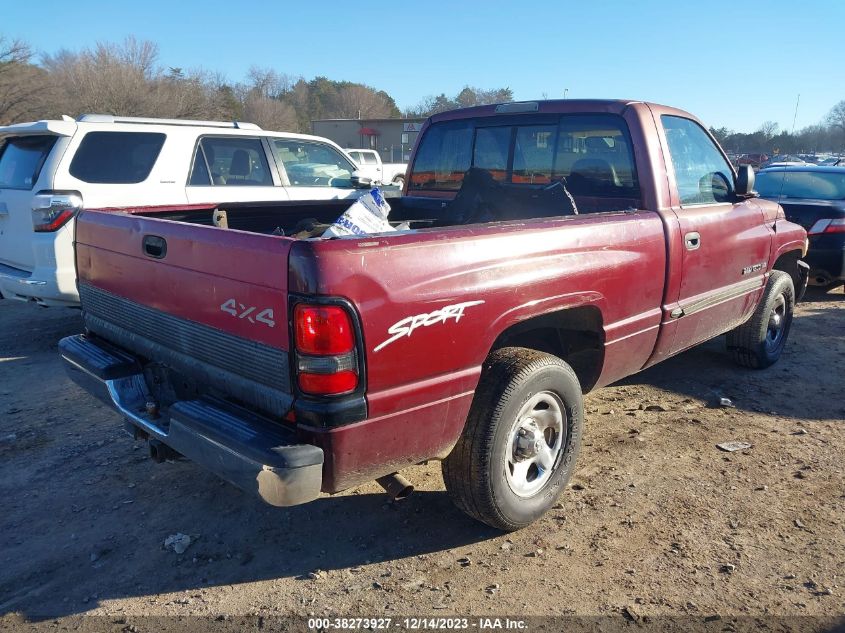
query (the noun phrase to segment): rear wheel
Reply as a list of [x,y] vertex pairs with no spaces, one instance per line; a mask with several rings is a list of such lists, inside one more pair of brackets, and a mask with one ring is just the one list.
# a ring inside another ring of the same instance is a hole
[[523,348],[503,348],[492,353],[487,360],[463,434],[442,467],[446,487],[457,507],[474,518],[498,529],[510,531],[529,525],[552,507],[571,477],[580,444],[584,419],[582,394],[576,374],[564,361],[552,355]]
[[404,177],[398,177],[393,180],[393,184],[394,184],[400,188],[404,188],[404,186],[405,182]]
[[774,270],[771,274],[762,298],[751,318],[745,323],[729,333],[727,337],[727,346],[732,351],[735,361],[740,365],[753,368],[766,368],[775,363],[781,355],[785,346],[791,326],[795,301],[795,292],[791,276],[785,272]]

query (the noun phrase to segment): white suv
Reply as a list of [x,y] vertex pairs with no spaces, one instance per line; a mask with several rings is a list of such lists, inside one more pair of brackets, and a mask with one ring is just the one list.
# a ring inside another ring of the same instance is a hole
[[358,197],[363,191],[353,185],[354,164],[336,144],[321,137],[264,131],[254,124],[114,117],[107,115],[86,115],[76,119],[51,120],[0,127],[0,297],[34,301],[45,306],[78,306],[73,246],[74,216],[82,207],[95,208],[246,201],[315,200]]

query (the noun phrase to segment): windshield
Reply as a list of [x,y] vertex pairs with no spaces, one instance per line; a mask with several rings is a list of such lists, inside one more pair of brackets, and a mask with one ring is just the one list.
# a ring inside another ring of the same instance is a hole
[[0,139],[0,188],[29,190],[33,188],[37,180],[42,167],[56,140],[54,135],[39,135],[31,136],[12,137],[5,140]]
[[845,172],[801,171],[775,171],[758,173],[755,180],[755,188],[762,197],[771,198],[795,198],[829,200],[838,200],[845,199]]
[[324,186],[352,188],[352,173],[356,170],[356,166],[351,163],[334,148],[319,142],[290,139],[274,139],[273,148],[278,162],[282,164],[290,180],[290,184],[296,186]]

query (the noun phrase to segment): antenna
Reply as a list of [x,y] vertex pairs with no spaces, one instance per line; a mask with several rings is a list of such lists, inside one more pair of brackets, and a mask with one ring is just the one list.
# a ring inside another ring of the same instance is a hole
[[[800,101],[800,92],[797,96],[793,120],[792,129],[790,135],[794,137],[795,125],[796,125],[798,109]],[[783,195],[783,190],[787,173],[786,168],[788,166],[784,165],[782,173],[782,177],[781,184],[778,197],[778,203],[780,203]]]

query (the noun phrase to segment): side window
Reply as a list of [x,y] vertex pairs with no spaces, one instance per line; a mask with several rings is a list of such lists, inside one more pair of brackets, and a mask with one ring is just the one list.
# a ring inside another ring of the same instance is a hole
[[367,165],[377,165],[378,161],[374,153],[367,152],[362,154],[363,163]]
[[165,141],[165,134],[145,132],[88,132],[83,138],[71,162],[69,169],[71,176],[87,183],[110,184],[134,184],[142,182],[149,176]]
[[537,126],[525,126],[517,128],[514,149],[512,182],[523,184],[551,184],[555,144],[557,140],[557,127],[552,125],[539,125]]
[[[273,186],[273,181],[261,140],[257,138],[229,137],[203,137],[200,143],[201,152],[197,152],[192,170],[190,184],[207,184],[207,178],[214,185],[237,186]],[[202,174],[206,164],[210,174]],[[196,176],[197,182],[193,182]]]
[[661,119],[669,147],[669,152],[681,204],[701,204],[730,202],[732,196],[733,186],[733,174],[730,166],[706,132],[694,121],[677,116],[663,115]]
[[496,181],[505,181],[507,176],[510,143],[512,127],[483,127],[477,129],[473,154],[473,166],[488,171]]
[[351,175],[357,168],[339,152],[331,146],[319,142],[291,139],[272,139],[272,145],[277,162],[283,165],[291,185],[297,186],[352,187]]
[[473,130],[469,121],[460,121],[453,123],[439,123],[431,126],[423,136],[415,156],[409,184],[410,190],[458,190],[461,186],[466,171],[471,167]]
[[620,198],[638,200],[640,193],[627,126],[621,117],[614,115],[563,115],[559,125],[559,136],[555,153],[552,180],[563,180],[573,195],[595,198]]

